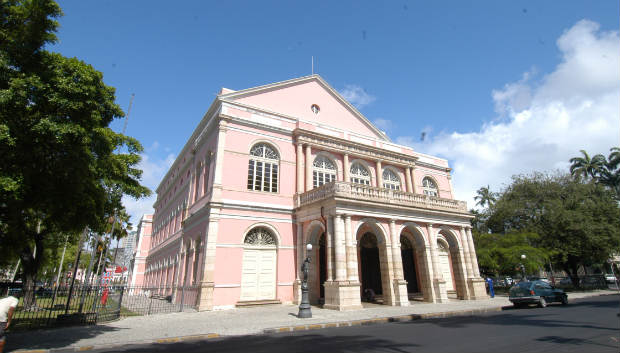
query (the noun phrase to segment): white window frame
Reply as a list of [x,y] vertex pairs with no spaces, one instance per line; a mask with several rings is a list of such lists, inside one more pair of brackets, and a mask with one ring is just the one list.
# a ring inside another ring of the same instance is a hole
[[318,154],[315,158],[313,162],[313,187],[316,188],[321,186],[327,183],[332,182],[337,180],[337,167],[335,162],[330,158],[322,154]]
[[[437,186],[437,182],[432,178],[428,176],[425,176],[422,181],[422,185],[423,191],[424,194],[430,196],[438,197],[439,193],[438,187]],[[431,185],[428,185],[430,181]]]
[[384,167],[382,172],[383,182],[383,187],[389,189],[395,190],[399,190],[399,192],[402,188],[401,185],[401,181],[399,176],[397,172],[388,167]]
[[[267,143],[260,142],[253,145],[250,151],[248,166],[247,190],[277,193],[278,192],[279,176],[279,165],[280,157],[276,148]],[[258,148],[261,148],[259,152]]]
[[361,162],[354,161],[351,165],[350,170],[350,182],[360,184],[371,186],[371,177],[369,169]]

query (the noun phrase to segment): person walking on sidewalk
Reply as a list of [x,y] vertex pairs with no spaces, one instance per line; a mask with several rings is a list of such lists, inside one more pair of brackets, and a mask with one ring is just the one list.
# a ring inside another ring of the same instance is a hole
[[12,296],[7,296],[6,298],[0,299],[0,353],[4,352],[3,351],[6,340],[5,332],[9,327],[12,320],[13,314],[17,305],[19,300]]

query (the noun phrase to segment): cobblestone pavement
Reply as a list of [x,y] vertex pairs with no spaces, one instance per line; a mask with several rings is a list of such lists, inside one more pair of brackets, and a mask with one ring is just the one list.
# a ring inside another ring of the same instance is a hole
[[[372,322],[387,322],[386,318],[397,319],[411,314],[421,319],[429,317],[478,314],[490,311],[499,311],[503,307],[511,305],[506,296],[498,296],[494,298],[472,301],[453,300],[447,303],[435,304],[431,303],[415,302],[406,307],[394,307],[379,305],[365,305],[364,309],[342,312],[312,307],[313,317],[308,319],[297,319],[298,308],[294,305],[278,305],[254,307],[217,311],[175,313],[145,316],[130,317],[113,322],[98,325],[52,329],[13,333],[8,336],[6,351],[43,349],[48,350],[73,348],[83,350],[114,345],[145,342],[167,342],[189,338],[203,338],[232,335],[259,334],[290,329],[310,329],[323,327],[327,324],[360,324]],[[569,300],[600,295],[619,294],[612,289],[578,293],[569,293]]]

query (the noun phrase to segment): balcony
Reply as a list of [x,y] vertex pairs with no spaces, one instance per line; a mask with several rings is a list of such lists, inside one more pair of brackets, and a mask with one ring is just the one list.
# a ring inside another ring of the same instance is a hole
[[464,213],[468,213],[466,202],[457,200],[436,197],[383,188],[379,188],[366,185],[335,181],[296,196],[296,208],[302,207],[323,200],[332,198],[345,199],[356,201],[361,201],[398,206]]

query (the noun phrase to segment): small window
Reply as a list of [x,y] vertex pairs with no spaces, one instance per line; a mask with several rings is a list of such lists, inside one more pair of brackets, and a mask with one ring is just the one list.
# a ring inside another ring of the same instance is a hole
[[390,169],[385,168],[382,175],[383,177],[383,187],[386,188],[394,190],[399,190],[401,189],[399,177]]
[[430,177],[425,177],[423,180],[422,184],[423,188],[423,193],[426,195],[438,197],[438,189],[436,184],[433,179],[429,178]]
[[311,107],[311,111],[316,115],[318,115],[320,111],[320,107],[318,105],[314,104],[312,104]]
[[356,162],[351,165],[350,172],[350,181],[353,183],[368,185],[370,185],[370,174],[366,168],[360,163]]
[[315,188],[334,181],[336,180],[337,171],[336,167],[332,161],[326,157],[321,155],[316,157],[313,163],[313,185]]

